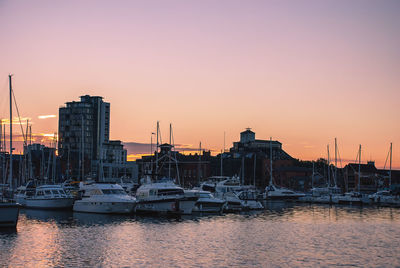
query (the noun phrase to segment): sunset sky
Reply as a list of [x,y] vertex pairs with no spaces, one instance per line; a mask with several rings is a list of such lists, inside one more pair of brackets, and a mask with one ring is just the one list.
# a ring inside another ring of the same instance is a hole
[[[21,117],[31,118],[33,132],[48,145],[52,134],[58,131],[58,108],[68,101],[79,100],[79,96],[86,94],[103,96],[111,105],[111,138],[130,143],[150,143],[151,132],[155,132],[156,120],[160,121],[164,141],[167,141],[169,123],[173,123],[175,142],[182,148],[198,148],[200,140],[203,148],[219,152],[223,146],[225,131],[227,150],[239,137],[239,133],[250,126],[258,139],[275,139],[283,142],[283,149],[293,157],[308,160],[326,157],[326,145],[334,146],[334,137],[338,138],[340,155],[344,162],[355,160],[359,144],[363,146],[362,161],[375,160],[378,167],[383,167],[391,142],[393,142],[393,166],[400,169],[400,1],[215,1],[53,1],[39,1],[0,0],[0,118],[8,118],[8,73],[14,74],[13,83]],[[131,155],[145,152],[147,144],[140,150],[128,148]]]

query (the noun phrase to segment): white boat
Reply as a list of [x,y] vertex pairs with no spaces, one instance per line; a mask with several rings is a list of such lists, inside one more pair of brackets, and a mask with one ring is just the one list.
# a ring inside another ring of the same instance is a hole
[[162,182],[143,184],[137,189],[136,196],[138,203],[136,209],[137,212],[154,213],[161,213],[184,214],[192,214],[193,209],[198,199],[198,196],[186,196],[183,189],[179,186],[170,181],[166,182]]
[[226,203],[226,201],[218,198],[215,198],[212,193],[208,191],[196,190],[188,190],[184,192],[186,196],[196,196],[199,198],[198,199],[193,210],[193,211],[200,212],[205,212],[218,213],[222,212],[224,207]]
[[257,191],[253,190],[245,190],[236,193],[238,197],[242,202],[243,209],[246,210],[258,210],[265,209],[259,200],[259,195]]
[[368,197],[371,201],[371,202],[375,203],[379,205],[386,206],[400,206],[400,197],[397,195],[393,195],[391,191],[387,190],[382,190],[373,194],[368,196]]
[[14,195],[14,198],[15,202],[22,206],[26,206],[26,198],[34,195],[35,193],[35,188],[33,184],[33,181],[29,181],[26,185],[18,187]]
[[69,194],[65,192],[61,185],[43,185],[36,187],[34,196],[26,196],[26,208],[49,209],[67,209],[72,208],[74,202],[74,198]]
[[80,190],[83,192],[81,200],[76,200],[72,209],[76,212],[104,213],[115,214],[128,214],[133,212],[135,208],[136,204],[136,200],[133,196],[129,196],[120,185],[116,184],[104,183],[91,183],[87,184],[81,183]]
[[[272,146],[270,146],[270,178],[269,185],[265,188],[265,192],[264,197],[267,200],[282,200],[297,199],[306,195],[302,193],[297,193],[291,190],[282,187],[278,187],[273,183],[272,160],[273,156],[272,151]],[[272,144],[272,136],[270,140]]]
[[18,222],[19,210],[19,205],[15,203],[1,202],[0,200],[0,228],[16,228],[17,222]]
[[265,189],[265,198],[268,200],[292,200],[297,199],[301,197],[303,197],[306,195],[303,193],[298,193],[288,189],[282,187],[278,187],[273,184],[269,184]]
[[357,205],[362,205],[363,203],[363,195],[358,192],[348,192],[344,194],[337,196],[337,200],[338,204],[342,204]]

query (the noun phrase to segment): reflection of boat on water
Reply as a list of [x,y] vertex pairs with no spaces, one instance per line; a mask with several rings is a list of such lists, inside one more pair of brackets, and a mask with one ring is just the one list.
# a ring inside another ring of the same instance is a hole
[[45,210],[31,209],[27,208],[21,210],[21,214],[25,214],[28,219],[32,219],[47,222],[47,221],[64,222],[71,220],[72,216],[72,211],[66,210]]
[[109,214],[95,213],[75,212],[75,210],[72,214],[73,219],[76,224],[81,225],[81,224],[86,225],[100,225],[117,224],[126,221],[130,219],[130,215],[118,214]]

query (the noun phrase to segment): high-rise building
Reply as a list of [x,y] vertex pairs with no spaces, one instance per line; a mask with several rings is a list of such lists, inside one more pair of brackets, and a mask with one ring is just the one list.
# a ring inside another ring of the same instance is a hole
[[109,143],[110,123],[110,103],[104,102],[102,97],[85,95],[80,97],[80,101],[67,102],[65,107],[59,107],[59,153],[62,158],[67,159],[70,166],[66,167],[67,173],[71,171],[73,176],[81,177],[83,173],[92,175],[96,173],[96,165],[102,154],[101,150],[103,143]]

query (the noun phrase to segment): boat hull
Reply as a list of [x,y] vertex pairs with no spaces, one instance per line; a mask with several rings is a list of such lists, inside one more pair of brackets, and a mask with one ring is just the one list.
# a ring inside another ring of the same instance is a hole
[[221,202],[203,201],[197,201],[195,206],[194,211],[198,212],[202,212],[217,213],[222,212],[225,202]]
[[77,200],[74,205],[73,207],[73,211],[78,212],[94,213],[109,214],[129,214],[134,212],[136,204],[136,202],[95,202],[83,200]]
[[28,208],[41,209],[71,209],[74,203],[74,199],[72,198],[57,198],[55,199],[26,199],[26,207]]
[[138,203],[136,207],[136,212],[151,213],[157,213],[178,214],[192,214],[195,205],[198,198],[186,198],[180,199],[172,198],[170,199],[147,199],[138,200]]
[[14,203],[0,203],[0,228],[16,228],[17,222],[18,222],[19,210],[19,205],[18,205]]

